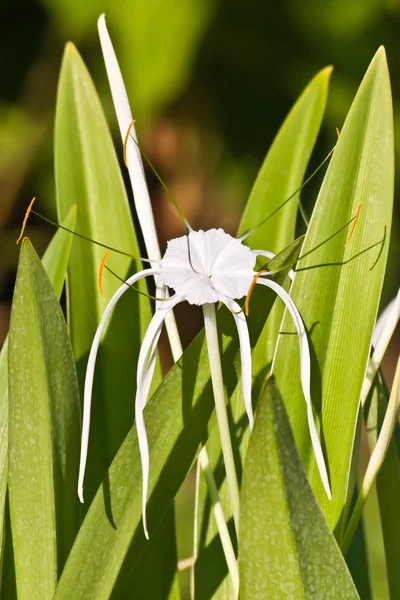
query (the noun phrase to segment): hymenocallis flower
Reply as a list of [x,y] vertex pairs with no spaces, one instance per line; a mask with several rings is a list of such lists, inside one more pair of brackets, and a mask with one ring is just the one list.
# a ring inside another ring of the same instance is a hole
[[[306,403],[309,431],[322,483],[329,498],[331,494],[327,472],[314,418],[310,390],[310,354],[306,331],[300,314],[288,293],[279,285],[268,277],[268,271],[257,272],[254,267],[258,256],[271,258],[272,254],[263,250],[251,249],[242,243],[253,231],[238,240],[220,229],[193,231],[187,223],[188,234],[169,241],[165,254],[160,260],[151,259],[151,268],[140,271],[123,283],[107,305],[95,335],[88,360],[84,394],[84,410],[80,470],[78,488],[79,497],[83,502],[83,483],[88,444],[92,390],[96,358],[103,331],[112,310],[122,295],[136,282],[145,277],[156,277],[158,288],[167,287],[175,291],[171,297],[156,303],[156,309],[142,342],[137,365],[137,385],[135,403],[135,418],[143,475],[142,502],[144,531],[147,538],[146,506],[150,459],[143,413],[153,376],[157,344],[163,324],[169,312],[179,303],[185,301],[203,308],[212,382],[233,514],[237,525],[239,497],[228,426],[216,325],[216,306],[222,302],[231,313],[237,327],[241,360],[243,400],[251,429],[253,425],[253,414],[251,396],[252,377],[251,350],[246,317],[237,301],[247,295],[254,284],[271,288],[283,301],[293,320],[299,338],[300,354],[300,374],[303,393]],[[105,24],[104,17],[100,17],[99,28],[101,39],[121,132],[126,132],[131,125],[130,109],[125,98],[122,80]],[[136,165],[131,177],[144,177],[137,148],[132,148],[130,156]],[[122,105],[117,106],[118,98],[122,94],[123,98]]]

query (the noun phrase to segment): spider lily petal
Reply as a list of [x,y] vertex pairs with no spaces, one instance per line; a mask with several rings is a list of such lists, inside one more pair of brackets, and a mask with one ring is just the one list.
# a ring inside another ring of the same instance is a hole
[[[128,169],[135,200],[135,206],[149,257],[156,259],[160,258],[160,253],[148,189],[145,178],[142,160],[139,149],[133,140],[137,140],[134,124],[130,131],[130,136],[126,145],[126,153]],[[98,19],[98,30],[105,64],[122,140],[124,140],[128,130],[133,120],[129,103],[121,72],[107,28],[104,14]]]
[[260,255],[270,259],[274,258],[277,255],[272,252],[265,250],[252,250],[252,253],[256,255],[256,256]]
[[250,430],[253,430],[254,419],[253,414],[251,394],[252,378],[252,367],[251,348],[248,328],[245,316],[238,303],[232,300],[228,299],[224,303],[231,312],[237,327],[239,338],[241,365],[242,390],[244,403],[248,418]]
[[308,423],[312,444],[320,476],[326,493],[330,500],[332,498],[326,466],[315,423],[313,414],[310,390],[311,364],[309,346],[306,331],[301,317],[292,299],[283,288],[273,281],[260,277],[256,282],[272,289],[280,296],[280,297],[285,304],[292,318],[298,333],[300,348],[300,371],[302,388],[306,403]]
[[373,353],[368,362],[360,397],[361,404],[363,407],[366,400],[376,375],[400,318],[400,288],[397,295],[384,310],[378,319],[375,326],[372,339],[372,345],[374,349]]
[[[134,197],[135,206],[148,256],[157,261],[161,258],[150,197],[145,177],[141,154],[137,142],[137,138],[127,94],[118,62],[107,28],[104,13],[98,20],[98,30],[111,92],[122,139],[124,143],[129,130],[129,134],[125,144],[126,150],[126,160]],[[182,348],[174,317],[170,314],[166,322],[167,332],[175,362],[182,353]],[[156,276],[155,281],[157,297],[164,296],[165,290]],[[151,263],[153,267],[157,267],[155,263]]]
[[153,377],[155,367],[157,346],[161,334],[162,328],[162,323],[158,329],[154,337],[147,364],[145,372],[143,379],[143,395],[147,398],[149,393]]
[[81,502],[83,503],[83,483],[87,457],[89,434],[90,424],[91,402],[95,364],[98,350],[102,334],[110,314],[115,305],[122,295],[135,283],[142,278],[155,275],[159,273],[159,269],[147,269],[139,272],[130,277],[115,293],[106,308],[104,312],[98,327],[93,341],[88,360],[85,381],[82,432],[80,461],[78,483],[78,494]]
[[154,369],[150,367],[148,358],[150,352],[150,362],[155,352],[155,343],[159,337],[162,325],[169,311],[175,306],[184,300],[180,296],[176,295],[163,303],[156,311],[148,327],[141,346],[139,354],[137,370],[137,384],[135,404],[135,418],[142,469],[142,515],[144,532],[147,539],[149,538],[147,527],[146,514],[146,505],[149,474],[149,451],[143,413]]
[[[389,327],[389,332],[394,330],[400,318],[400,288],[397,295],[385,308],[377,320],[374,330],[372,341],[373,348],[376,348],[381,340],[382,337],[387,327]],[[389,333],[389,338],[392,335]]]

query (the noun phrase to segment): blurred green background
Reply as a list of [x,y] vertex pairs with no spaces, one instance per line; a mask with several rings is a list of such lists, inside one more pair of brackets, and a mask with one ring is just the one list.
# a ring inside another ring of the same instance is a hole
[[[278,2],[255,0],[112,0],[0,0],[0,294],[0,340],[6,332],[18,254],[15,242],[25,210],[32,196],[37,196],[37,210],[55,217],[55,193],[52,146],[57,80],[65,42],[74,41],[91,73],[102,100],[122,164],[122,151],[97,34],[97,17],[105,11],[107,22],[121,65],[143,147],[178,200],[191,224],[196,227],[221,226],[233,235],[253,181],[272,140],[289,109],[312,76],[325,65],[334,65],[325,123],[310,166],[311,173],[336,142],[335,127],[340,128],[365,71],[379,45],[386,46],[393,91],[398,174],[400,166],[400,0],[285,0]],[[147,174],[161,243],[182,233],[180,221],[151,171]],[[383,303],[393,297],[399,284],[399,202],[396,210]],[[178,316],[185,345],[192,338],[201,322],[194,307],[183,306]],[[54,230],[31,217],[28,232],[39,251],[43,250]],[[305,209],[309,215],[321,180],[320,175],[301,193]],[[387,378],[391,379],[398,340],[385,366]],[[184,548],[180,554],[189,554],[190,548]]]

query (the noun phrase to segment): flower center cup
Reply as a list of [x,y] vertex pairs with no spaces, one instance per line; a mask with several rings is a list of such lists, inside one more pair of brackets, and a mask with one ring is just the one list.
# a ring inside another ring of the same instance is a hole
[[207,303],[213,303],[230,299],[238,299],[246,295],[255,274],[254,269],[256,257],[250,249],[221,229],[211,229],[206,231],[192,231],[187,235],[170,240],[160,266],[160,279],[162,283],[171,288],[181,297],[191,304],[200,305]]

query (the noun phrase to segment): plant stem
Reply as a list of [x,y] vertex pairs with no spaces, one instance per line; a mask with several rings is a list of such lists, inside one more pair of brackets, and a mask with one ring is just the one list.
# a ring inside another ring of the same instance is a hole
[[214,475],[210,464],[207,452],[204,446],[199,455],[199,462],[206,481],[207,486],[213,508],[214,516],[216,521],[223,550],[234,589],[235,597],[238,597],[239,587],[239,579],[238,566],[232,543],[219,497]]
[[[205,478],[208,492],[213,508],[214,516],[228,568],[231,577],[235,595],[237,598],[239,587],[239,580],[238,567],[235,554],[220,500],[216,483],[206,447],[204,445],[199,454],[198,461]],[[174,360],[176,363],[182,354],[182,348],[174,317],[171,310],[171,315],[173,323],[171,328],[168,332],[169,340]],[[197,551],[197,542],[195,534],[194,547],[194,556],[196,559]],[[173,336],[170,332],[174,332]]]
[[205,329],[209,358],[211,375],[217,419],[220,436],[232,511],[237,534],[239,530],[239,509],[240,505],[239,490],[230,433],[225,401],[225,394],[224,390],[220,354],[216,322],[216,312],[214,304],[204,304],[203,309],[205,325]]

